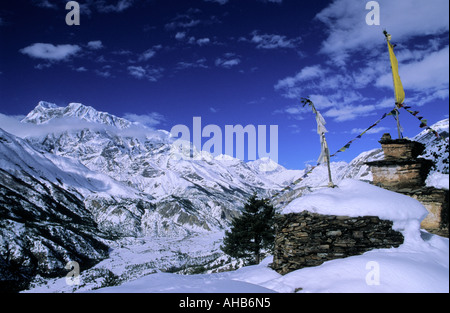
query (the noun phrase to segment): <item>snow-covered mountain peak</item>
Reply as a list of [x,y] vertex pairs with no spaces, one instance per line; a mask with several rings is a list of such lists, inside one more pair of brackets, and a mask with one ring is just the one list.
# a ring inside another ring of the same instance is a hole
[[44,123],[48,120],[48,116],[51,116],[60,110],[60,107],[55,104],[49,102],[41,101],[40,101],[36,107],[21,121],[23,122],[27,122],[36,124],[40,124]]
[[42,124],[46,124],[52,121],[64,118],[71,118],[80,119],[87,122],[113,126],[119,129],[124,129],[129,128],[132,124],[131,122],[123,118],[118,117],[108,113],[98,111],[92,107],[84,105],[80,103],[71,103],[64,107],[60,107],[54,104],[43,101],[39,101],[38,105],[21,121],[27,123]]
[[59,106],[53,103],[48,102],[44,101],[41,101],[39,102],[37,107],[39,107],[43,109],[54,109],[59,107]]
[[247,163],[248,165],[256,171],[260,173],[272,173],[285,171],[286,169],[271,159],[267,157],[263,157],[263,158],[253,161]]

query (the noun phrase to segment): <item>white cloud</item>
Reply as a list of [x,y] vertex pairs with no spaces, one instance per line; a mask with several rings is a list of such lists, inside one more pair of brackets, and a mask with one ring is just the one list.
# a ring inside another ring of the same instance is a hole
[[122,12],[129,8],[133,5],[135,1],[133,0],[119,0],[116,4],[112,4],[106,3],[109,1],[102,0],[100,1],[96,1],[96,6],[98,11],[102,13],[118,12]]
[[395,107],[394,103],[393,96],[391,97],[386,97],[379,101],[375,103],[376,108],[379,109],[392,109]]
[[96,41],[92,41],[88,42],[87,46],[88,46],[89,49],[96,50],[102,49],[104,47],[102,41],[98,40]]
[[393,35],[393,40],[397,43],[404,42],[414,37],[446,33],[449,29],[449,0],[434,0],[432,4],[422,0],[378,0],[380,6],[381,26],[370,26],[366,24],[365,18],[369,11],[365,9],[366,1],[354,0],[336,0],[326,8],[316,15],[316,19],[324,23],[327,28],[328,37],[322,44],[321,52],[333,57],[334,61],[344,65],[351,53],[357,51],[367,51],[381,46],[384,41],[383,28]]
[[[396,53],[399,62],[400,75],[407,95],[406,103],[413,103],[423,105],[437,99],[444,100],[449,96],[449,57],[448,34],[449,25],[448,10],[448,1],[437,0],[431,5],[417,0],[379,1],[381,9],[381,26],[368,26],[364,20],[369,11],[365,9],[366,2],[355,0],[336,0],[317,15],[316,19],[325,24],[325,38],[319,51],[328,59],[319,65],[311,65],[303,68],[297,74],[280,79],[273,87],[291,100],[309,96],[323,110],[322,115],[338,122],[354,120],[360,117],[370,116],[394,107],[391,69],[386,41],[382,32],[385,27],[393,36],[392,43],[397,44]],[[298,118],[301,112],[289,107],[284,112]],[[380,99],[373,99],[374,93],[380,93]],[[370,86],[371,96],[365,95]]]
[[34,68],[40,70],[47,69],[45,68],[49,68],[53,65],[50,63],[41,63],[37,64]]
[[180,40],[180,41],[184,39],[186,36],[186,32],[177,32],[175,36],[175,39]]
[[148,49],[150,50],[146,50],[140,57],[139,60],[142,61],[146,61],[150,59],[156,55],[156,51],[152,49]]
[[259,35],[257,32],[253,33],[252,42],[257,44],[257,48],[264,49],[290,48],[295,48],[296,44],[299,40],[300,39],[289,39],[285,36],[271,34],[267,34]]
[[89,71],[84,67],[83,66],[73,69],[77,72],[84,72]]
[[132,122],[136,123],[152,128],[156,126],[161,124],[165,119],[164,116],[158,113],[154,112],[144,115],[140,115],[132,113],[127,113],[122,117]]
[[181,61],[177,63],[176,69],[179,70],[195,68],[205,68],[203,69],[209,68],[207,64],[206,63],[207,60],[204,58],[200,58],[202,59],[199,59],[194,62],[187,62]]
[[168,30],[173,30],[179,28],[183,28],[183,29],[187,28],[191,28],[196,26],[200,24],[201,22],[200,20],[196,19],[186,19],[188,20],[181,21],[177,20],[166,24],[165,27]]
[[259,34],[259,32],[255,30],[250,34],[251,38],[249,39],[241,37],[240,41],[248,41],[256,45],[257,49],[288,49],[286,48],[292,49],[296,48],[302,42],[300,37],[289,39],[288,40],[287,36],[275,34]]
[[[379,106],[372,104],[366,104],[368,99],[357,92],[350,90],[342,90],[331,93],[327,93],[327,95],[314,95],[307,96],[314,104],[317,109],[321,112],[324,117],[328,117],[337,122],[341,122],[354,120],[362,116],[372,116],[379,107]],[[303,115],[308,114],[311,112],[309,108],[300,108],[300,104],[295,106],[286,108],[283,113],[294,115],[294,118],[299,119],[303,119]]]
[[33,58],[43,59],[51,61],[59,61],[67,59],[81,51],[81,47],[77,45],[68,45],[70,44],[62,45],[58,45],[56,46],[52,44],[44,43],[36,43],[20,50],[19,51],[23,54],[27,55]]
[[[383,127],[375,127],[366,132],[366,134],[378,134],[383,132],[387,132],[390,131],[390,128],[382,126]],[[354,128],[351,130],[351,134],[360,134],[366,130],[367,129],[359,128]]]
[[199,39],[196,41],[199,46],[203,46],[208,44],[210,43],[210,39],[208,38],[202,38],[200,39]]
[[139,61],[147,61],[155,56],[158,50],[162,49],[162,45],[156,45],[142,53],[139,57]]
[[226,54],[225,57],[225,59],[221,58],[217,58],[215,62],[215,65],[218,67],[229,69],[240,64],[241,62],[240,58],[236,57],[231,57],[235,55],[233,54]]
[[205,0],[203,1],[210,2],[215,2],[221,5],[227,4],[226,3],[230,0]]
[[[422,92],[439,90],[448,89],[449,81],[449,46],[446,46],[445,48],[427,55],[421,60],[405,64],[400,64],[399,70],[403,85],[405,90],[424,91]],[[377,87],[385,87],[392,88],[392,73],[387,73],[379,78],[376,82]]]
[[291,99],[298,99],[305,95],[302,95],[305,90],[313,80],[322,79],[324,78],[327,71],[320,65],[314,65],[312,66],[306,66],[299,72],[294,76],[285,78],[278,81],[278,83],[274,86],[276,90],[282,91],[284,96]]
[[51,1],[45,0],[34,0],[33,3],[35,5],[42,8],[52,9],[56,9],[58,8],[56,4],[52,3],[49,2]]
[[126,69],[128,69],[130,75],[134,76],[136,78],[140,79],[144,78],[146,74],[146,70],[141,66],[130,66]]
[[329,117],[333,118],[337,122],[342,122],[352,120],[354,120],[359,117],[369,116],[373,114],[376,108],[374,105],[342,105],[344,106],[335,107],[323,113],[323,117]]
[[112,76],[111,72],[107,69],[100,69],[102,70],[97,69],[96,71],[95,69],[95,74],[99,76],[104,78],[108,78]]
[[273,112],[275,114],[287,114],[289,118],[292,118],[296,120],[303,120],[305,119],[304,115],[312,113],[310,109],[306,107],[303,107],[300,103],[295,105],[286,106],[286,107],[282,109],[278,109]]
[[165,71],[161,68],[152,68],[148,66],[144,67],[140,66],[128,66],[127,69],[129,74],[134,77],[138,79],[147,79],[148,81],[155,82],[159,80],[162,76],[162,72]]
[[327,97],[326,96],[313,94],[309,96],[309,99],[314,103],[315,107],[319,110],[329,108],[335,106],[335,104],[331,102],[329,98]]

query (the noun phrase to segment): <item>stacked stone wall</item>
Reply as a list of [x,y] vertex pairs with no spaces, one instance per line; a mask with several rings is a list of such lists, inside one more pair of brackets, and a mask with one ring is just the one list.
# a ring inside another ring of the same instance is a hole
[[377,217],[352,217],[316,214],[305,211],[300,213],[281,215],[277,218],[277,232],[275,240],[273,269],[283,275],[295,270],[306,267],[317,266],[327,261],[362,254],[373,249],[397,247],[403,243],[404,239],[402,233],[392,230],[392,221],[381,220]]

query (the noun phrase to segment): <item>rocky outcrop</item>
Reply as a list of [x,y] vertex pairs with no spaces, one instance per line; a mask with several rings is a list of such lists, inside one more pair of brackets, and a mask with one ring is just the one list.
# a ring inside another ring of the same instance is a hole
[[352,217],[328,215],[322,215],[305,211],[299,214],[295,213],[280,215],[277,219],[277,230],[272,268],[283,275],[295,270],[306,267],[317,266],[327,261],[362,254],[373,249],[397,247],[403,243],[404,239],[402,234],[392,229],[392,221],[382,220],[378,217],[367,216],[363,217]]

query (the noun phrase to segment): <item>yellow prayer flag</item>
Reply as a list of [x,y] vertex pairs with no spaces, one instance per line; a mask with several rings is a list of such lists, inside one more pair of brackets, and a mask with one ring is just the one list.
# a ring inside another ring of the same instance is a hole
[[390,42],[390,36],[391,35],[387,36],[387,40],[390,57],[391,65],[393,76],[394,89],[395,93],[396,102],[397,106],[402,105],[405,99],[405,94],[401,80],[399,74],[399,70],[398,61],[394,53],[394,48],[392,44]]

